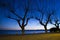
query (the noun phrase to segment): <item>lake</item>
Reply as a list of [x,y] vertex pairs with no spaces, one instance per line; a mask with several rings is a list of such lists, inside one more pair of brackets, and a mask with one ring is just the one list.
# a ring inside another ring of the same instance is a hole
[[[21,30],[0,30],[0,35],[11,34],[21,34],[22,33]],[[45,33],[45,30],[25,30],[25,32],[23,33],[28,34],[34,34],[41,33]],[[48,32],[50,32],[49,29]]]

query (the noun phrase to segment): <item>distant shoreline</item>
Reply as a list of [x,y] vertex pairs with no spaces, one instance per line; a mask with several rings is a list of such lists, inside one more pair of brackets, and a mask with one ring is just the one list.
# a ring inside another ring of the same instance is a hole
[[[46,31],[44,30],[24,30],[27,31]],[[16,31],[14,30],[0,30],[1,31]],[[15,30],[18,31],[19,31],[19,30]],[[48,30],[49,30],[49,29],[48,28]],[[21,31],[22,30],[20,30],[20,31]]]
[[[21,30],[0,30],[0,35],[11,35],[9,34],[13,35],[17,35],[15,34],[19,35],[22,34]],[[24,34],[38,34],[45,33],[45,30],[25,30]],[[50,32],[48,29],[48,34]]]
[[[60,34],[60,33],[37,33],[35,34],[23,34],[26,35],[37,35],[48,34]],[[5,35],[0,35],[1,36],[22,36],[22,34],[7,34]]]

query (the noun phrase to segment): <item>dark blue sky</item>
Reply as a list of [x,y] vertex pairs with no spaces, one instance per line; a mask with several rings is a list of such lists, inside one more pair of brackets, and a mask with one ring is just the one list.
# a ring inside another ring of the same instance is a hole
[[[1,29],[5,30],[3,29],[10,30],[20,30],[21,29],[15,20],[9,19],[4,16],[9,15],[10,15],[15,18],[18,18],[10,12],[9,9],[12,7],[19,16],[23,17],[24,13],[25,2],[27,7],[27,4],[28,6],[27,0],[0,0],[0,31]],[[55,13],[55,14],[60,21],[60,0],[30,0],[29,5],[30,10],[31,9],[34,8],[32,9],[36,9],[40,8],[38,9],[44,8],[43,11],[46,12],[49,10],[51,11],[52,10],[56,10]],[[43,29],[45,28],[41,25],[40,25],[38,21],[34,19],[30,19],[27,26],[26,25],[25,29]],[[27,17],[33,16],[40,17],[40,14],[38,13],[41,13],[35,10],[33,11],[31,10],[27,13],[29,13]],[[47,28],[49,29],[50,28],[54,26],[53,24],[51,27],[51,24],[48,24]],[[8,5],[4,7],[1,6],[2,3],[6,3]],[[32,11],[33,12],[31,12],[31,11]],[[32,16],[31,14],[32,13]]]

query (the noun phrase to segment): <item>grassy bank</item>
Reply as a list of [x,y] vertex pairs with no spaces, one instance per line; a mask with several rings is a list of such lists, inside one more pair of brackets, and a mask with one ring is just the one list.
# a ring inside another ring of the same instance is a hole
[[28,35],[23,35],[25,36],[19,35],[10,35],[0,36],[0,40],[60,40],[60,33],[52,33],[50,34],[40,34]]

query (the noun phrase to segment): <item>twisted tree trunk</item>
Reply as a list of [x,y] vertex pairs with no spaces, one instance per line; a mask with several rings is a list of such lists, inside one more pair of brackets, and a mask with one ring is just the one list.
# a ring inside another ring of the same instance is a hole
[[21,30],[22,28],[22,35],[24,35],[24,26],[22,26]]
[[44,25],[45,31],[45,33],[47,33],[47,29],[46,25]]

